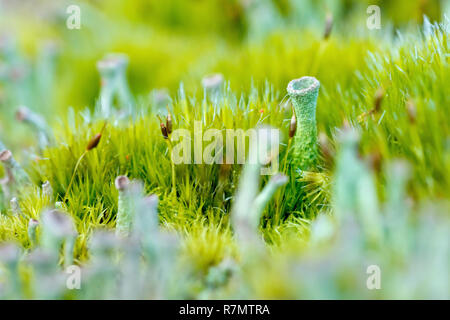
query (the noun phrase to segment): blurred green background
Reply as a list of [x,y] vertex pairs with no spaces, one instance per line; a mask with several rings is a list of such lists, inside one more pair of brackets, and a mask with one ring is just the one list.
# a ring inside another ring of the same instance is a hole
[[[230,82],[234,89],[248,88],[252,80],[258,83],[268,80],[279,90],[284,90],[287,81],[299,75],[299,71],[285,66],[282,59],[270,59],[270,50],[286,50],[281,41],[295,41],[294,48],[307,48],[322,35],[327,14],[331,13],[334,18],[333,32],[336,36],[336,41],[347,41],[351,34],[354,39],[380,36],[381,32],[366,29],[367,9],[369,4],[379,5],[381,9],[382,29],[407,28],[422,22],[423,15],[427,15],[431,21],[440,21],[445,13],[449,11],[449,1],[427,0],[399,0],[393,1],[357,0],[323,0],[317,1],[295,0],[165,0],[132,0],[128,1],[108,0],[74,1],[24,0],[18,1],[0,0],[0,7],[0,132],[0,139],[13,145],[31,146],[30,132],[25,129],[15,130],[13,135],[7,134],[18,125],[12,121],[14,112],[20,104],[40,112],[51,122],[66,114],[69,105],[76,110],[94,107],[99,90],[99,78],[95,63],[107,52],[125,52],[130,58],[128,73],[131,89],[135,95],[148,95],[153,88],[167,88],[173,95],[182,80],[188,90],[198,89],[201,77],[212,72],[221,72]],[[65,11],[73,3],[81,8],[81,30],[66,28],[66,21],[70,14]],[[252,51],[255,47],[261,52],[269,52],[266,56],[255,57]]]

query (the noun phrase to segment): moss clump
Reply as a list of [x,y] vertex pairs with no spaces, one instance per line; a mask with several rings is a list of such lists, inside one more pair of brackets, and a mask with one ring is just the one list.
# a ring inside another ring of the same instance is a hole
[[293,105],[297,121],[297,129],[294,136],[293,163],[295,167],[308,171],[316,165],[318,154],[317,134],[316,115],[316,105],[320,86],[320,82],[313,77],[301,77],[303,78],[292,80],[288,85],[287,90]]

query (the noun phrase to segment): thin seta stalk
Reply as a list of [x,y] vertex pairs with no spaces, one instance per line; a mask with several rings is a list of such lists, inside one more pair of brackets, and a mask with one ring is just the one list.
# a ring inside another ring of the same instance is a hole
[[90,151],[96,148],[98,145],[102,136],[102,135],[107,123],[107,121],[106,120],[100,132],[95,135],[88,143],[86,148],[79,158],[76,164],[69,184],[66,190],[66,192],[64,198],[62,202],[65,203],[66,200],[71,187],[74,180],[75,175],[80,164],[85,155]]

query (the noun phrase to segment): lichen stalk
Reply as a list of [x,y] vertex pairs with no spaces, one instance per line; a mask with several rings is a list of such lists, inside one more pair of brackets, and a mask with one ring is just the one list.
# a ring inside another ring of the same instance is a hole
[[10,171],[11,175],[11,179],[12,177],[16,183],[20,186],[22,186],[30,183],[30,180],[28,175],[20,165],[14,158],[10,150],[3,150],[0,154],[0,160],[3,164],[6,169]]
[[116,221],[116,235],[125,237],[129,235],[132,229],[133,225],[133,221],[136,214],[136,211],[141,200],[143,195],[143,186],[141,182],[135,181],[131,181],[125,176],[118,176],[115,181],[115,186],[119,193],[118,200],[118,209]]

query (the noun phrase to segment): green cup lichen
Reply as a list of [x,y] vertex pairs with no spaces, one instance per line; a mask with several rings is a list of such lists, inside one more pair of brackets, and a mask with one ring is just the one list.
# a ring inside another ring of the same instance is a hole
[[290,81],[287,87],[287,90],[292,102],[297,121],[297,129],[294,137],[293,162],[294,166],[299,168],[302,170],[310,170],[316,163],[318,154],[317,139],[316,114],[316,104],[320,86],[320,82],[315,78],[306,76],[301,78]]

